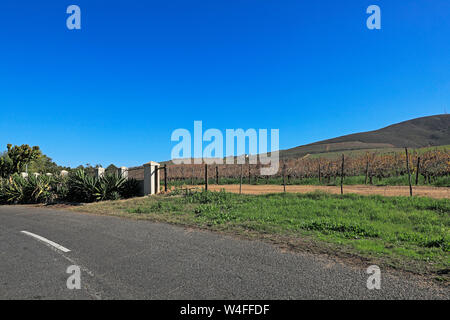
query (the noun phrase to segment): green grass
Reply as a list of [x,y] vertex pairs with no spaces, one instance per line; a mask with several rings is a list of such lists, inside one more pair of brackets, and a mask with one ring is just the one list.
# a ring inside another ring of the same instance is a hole
[[[326,185],[335,186],[340,185],[340,177],[334,178],[333,176],[328,182],[328,179],[321,179],[321,181],[316,177],[314,178],[295,178],[290,179],[286,178],[286,185]],[[373,185],[380,186],[405,186],[409,185],[408,179],[408,175],[403,175],[399,176],[395,176],[386,178],[379,178],[374,177],[372,181]],[[426,184],[423,176],[419,175],[418,185],[425,186],[450,187],[450,176],[446,176],[433,178],[430,184]],[[257,180],[253,177],[252,177],[249,184],[256,185],[262,185],[266,184],[279,185],[283,184],[283,177],[277,177],[261,178]],[[194,184],[195,185],[204,185],[204,179],[195,179],[193,180],[188,178],[183,180],[174,180],[169,182],[169,186],[178,186]],[[365,176],[350,176],[344,178],[344,185],[360,185],[365,184]],[[240,184],[240,178],[220,178],[218,182],[222,185],[231,184]],[[244,177],[243,180],[244,185],[249,183],[248,177]],[[216,183],[215,179],[209,179],[208,181],[211,185]],[[411,175],[412,184],[415,185],[415,175]]]
[[335,253],[350,253],[371,259],[381,264],[415,272],[433,274],[450,268],[449,254],[450,246],[450,200],[445,199],[369,196],[362,196],[351,194],[342,196],[322,193],[296,194],[242,195],[223,192],[198,192],[187,194],[179,191],[168,195],[161,195],[144,198],[88,204],[76,209],[89,212],[124,216],[198,227],[235,234],[249,234],[267,239],[274,239],[278,242],[289,242],[296,239],[302,239]]

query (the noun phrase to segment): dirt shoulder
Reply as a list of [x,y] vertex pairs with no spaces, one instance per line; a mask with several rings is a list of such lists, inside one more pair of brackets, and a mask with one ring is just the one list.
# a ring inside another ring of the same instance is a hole
[[[379,186],[357,185],[344,185],[344,193],[351,193],[363,195],[401,196],[409,196],[409,186]],[[437,199],[450,199],[450,188],[446,187],[413,186],[413,195],[418,196],[429,197]],[[297,193],[308,193],[316,191],[320,191],[335,194],[340,194],[340,187],[336,186],[325,186],[303,185],[288,185],[286,188],[286,192]],[[263,194],[283,192],[283,186],[273,185],[252,185],[244,184],[242,187],[242,193],[247,194]],[[224,189],[228,192],[239,193],[239,185],[229,184],[231,185],[209,185],[207,190],[218,191]],[[202,187],[200,186],[186,186],[189,188]]]

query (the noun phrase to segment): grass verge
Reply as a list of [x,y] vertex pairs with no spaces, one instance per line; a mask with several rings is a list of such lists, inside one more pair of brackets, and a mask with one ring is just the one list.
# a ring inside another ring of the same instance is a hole
[[[287,176],[285,180],[287,185],[313,185],[336,186],[340,186],[340,176],[335,176],[337,177],[323,178],[320,181],[317,177],[305,178],[289,178]],[[377,186],[408,186],[409,184],[407,175],[403,175],[384,178],[372,177],[372,184],[367,184],[368,186],[372,185]],[[430,183],[426,183],[425,178],[420,174],[417,185],[421,186],[450,187],[450,176],[432,177]],[[248,177],[244,177],[243,182],[246,183],[254,185],[283,185],[283,177],[275,177],[261,178],[257,179],[253,176],[248,183]],[[177,187],[185,185],[204,185],[204,179],[198,179],[187,178],[183,179],[173,180],[169,181],[169,186],[173,186]],[[345,185],[365,185],[365,176],[361,175],[359,176],[345,176],[343,183]],[[220,184],[240,184],[240,178],[229,178],[223,177],[219,179]],[[207,181],[211,184],[216,184],[216,180],[210,177]],[[411,180],[414,187],[415,185],[415,175],[411,175]]]
[[242,195],[223,192],[198,192],[187,194],[175,191],[170,194],[124,200],[93,203],[73,208],[73,210],[100,214],[114,215],[170,223],[228,233],[253,238],[266,239],[294,249],[358,257],[385,266],[421,274],[429,275],[448,284],[450,263],[450,200],[415,197],[399,197],[365,196],[350,194],[342,196],[323,193],[295,194]]

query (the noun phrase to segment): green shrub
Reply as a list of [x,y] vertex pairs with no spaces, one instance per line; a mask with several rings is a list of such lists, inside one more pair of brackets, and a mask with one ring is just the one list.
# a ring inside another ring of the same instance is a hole
[[95,195],[97,192],[96,188],[97,184],[97,179],[92,176],[88,174],[82,169],[78,169],[70,174],[67,182],[68,188],[67,200],[77,202],[92,202],[96,199]]
[[3,196],[5,203],[12,204],[23,203],[25,199],[25,188],[26,180],[17,174],[13,174],[6,183],[3,188],[4,195]]
[[69,193],[68,178],[64,177],[59,177],[52,180],[52,190],[56,199],[63,200],[67,200],[69,195]]
[[24,182],[23,187],[23,197],[22,202],[27,203],[47,203],[52,201],[54,197],[52,190],[52,186],[51,182],[53,178],[45,175],[41,176],[32,176],[27,179],[19,178]]
[[116,174],[107,174],[99,178],[94,177],[88,174],[84,170],[80,169],[70,175],[67,184],[68,187],[67,196],[68,201],[84,202],[88,202],[110,200],[118,200],[124,195],[130,197],[136,194],[136,183],[132,181],[128,182],[126,179],[121,177]]
[[125,199],[135,197],[139,195],[140,193],[140,187],[139,182],[135,179],[127,179],[123,184],[120,191],[120,196]]
[[115,200],[137,196],[139,193],[139,183],[133,179],[127,180],[115,174],[108,174],[98,179],[86,173],[82,168],[71,173],[68,178],[42,175],[36,177],[33,175],[27,178],[23,178],[17,174],[12,175],[7,179],[0,179],[0,204],[44,203],[54,202],[54,200],[76,202],[90,202],[108,200]]
[[14,173],[9,179],[2,180],[0,188],[0,203],[5,204],[15,204],[38,203],[46,203],[51,201],[54,199],[53,184],[52,186],[53,178],[48,176],[37,176],[39,177],[32,176],[26,179]]
[[1,178],[0,179],[0,204],[2,204],[6,203],[6,196],[5,192],[6,184],[7,183],[5,179]]
[[94,194],[95,200],[99,201],[110,200],[115,200],[120,199],[120,194],[122,187],[126,181],[126,179],[121,177],[116,174],[106,174],[100,178],[95,180],[95,190]]

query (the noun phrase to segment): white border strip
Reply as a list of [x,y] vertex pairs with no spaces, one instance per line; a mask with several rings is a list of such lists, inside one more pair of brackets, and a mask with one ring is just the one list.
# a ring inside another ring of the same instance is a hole
[[70,250],[52,241],[40,236],[27,231],[21,231],[21,233],[23,233],[27,235],[35,238],[57,249],[66,253],[69,252],[70,252]]

